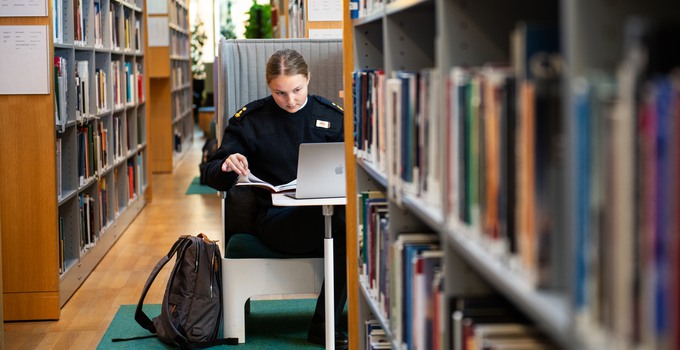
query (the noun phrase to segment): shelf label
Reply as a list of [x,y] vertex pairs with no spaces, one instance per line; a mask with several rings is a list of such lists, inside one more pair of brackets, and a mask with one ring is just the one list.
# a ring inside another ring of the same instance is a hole
[[35,26],[25,25],[21,26],[0,26],[0,77],[0,94],[50,94],[49,63],[48,30],[48,26],[40,25]]
[[343,11],[342,6],[342,0],[317,0],[315,1],[308,1],[307,3],[309,8],[308,13],[308,21],[342,21],[342,15]]
[[47,0],[0,0],[0,17],[23,17],[31,16],[42,17],[47,16]]
[[169,26],[168,17],[164,16],[160,17],[148,17],[148,47],[165,47],[169,46]]

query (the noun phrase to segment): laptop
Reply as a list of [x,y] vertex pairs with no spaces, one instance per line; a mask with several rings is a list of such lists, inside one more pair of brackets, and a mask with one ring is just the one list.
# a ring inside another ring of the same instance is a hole
[[303,199],[337,197],[346,197],[345,161],[344,142],[332,142],[330,143],[304,143],[300,145],[299,152],[297,176],[297,186],[295,192],[286,193],[287,196],[297,199]]

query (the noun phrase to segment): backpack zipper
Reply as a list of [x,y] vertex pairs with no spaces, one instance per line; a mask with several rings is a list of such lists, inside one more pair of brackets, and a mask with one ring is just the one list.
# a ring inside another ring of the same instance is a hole
[[210,277],[210,296],[212,299],[213,295],[213,283],[215,275],[215,249],[216,245],[213,241],[212,244],[211,243],[213,250],[211,256],[211,266],[213,269],[213,270]]
[[197,242],[196,246],[195,263],[195,265],[194,272],[198,272],[199,266],[199,262],[200,254],[199,245]]

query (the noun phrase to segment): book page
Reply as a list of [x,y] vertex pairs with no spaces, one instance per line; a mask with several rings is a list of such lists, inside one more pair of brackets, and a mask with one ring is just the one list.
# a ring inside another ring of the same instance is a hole
[[291,190],[295,190],[297,180],[295,179],[288,183],[276,186],[273,185],[265,181],[260,179],[250,172],[246,175],[241,175],[238,177],[236,185],[247,186],[255,186],[265,188],[275,192],[279,192]]

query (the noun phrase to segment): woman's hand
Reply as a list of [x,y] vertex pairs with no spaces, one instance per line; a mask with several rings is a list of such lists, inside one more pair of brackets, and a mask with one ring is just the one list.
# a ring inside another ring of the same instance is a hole
[[227,172],[233,171],[240,175],[244,175],[248,174],[248,163],[246,157],[239,153],[234,153],[227,157],[221,167],[222,171]]

